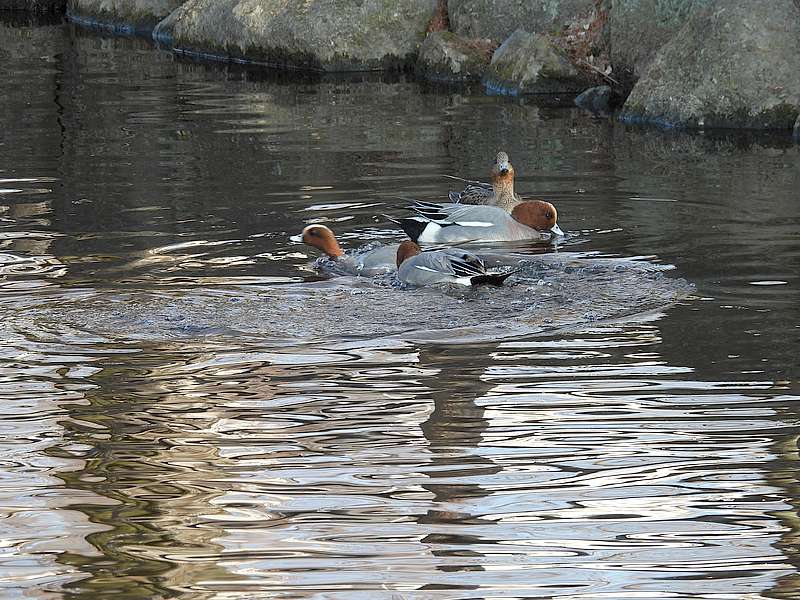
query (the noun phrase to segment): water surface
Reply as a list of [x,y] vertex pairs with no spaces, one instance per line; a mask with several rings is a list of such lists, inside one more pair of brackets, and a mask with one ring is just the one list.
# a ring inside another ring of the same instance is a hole
[[[138,39],[103,38],[59,23],[46,25],[5,21],[0,26],[0,274],[1,526],[0,585],[3,598],[377,598],[744,599],[797,597],[797,432],[800,239],[800,151],[781,137],[678,133],[623,127],[553,102],[521,101],[424,86],[403,75],[297,79],[270,72],[182,61]],[[315,255],[287,238],[311,222],[326,222],[350,248],[366,240],[400,239],[384,215],[400,215],[407,198],[439,199],[454,185],[443,174],[484,179],[496,150],[507,149],[517,170],[519,190],[554,201],[569,239],[557,248],[514,248],[527,266],[506,289],[461,293],[401,290],[389,283],[328,278],[311,267]]]

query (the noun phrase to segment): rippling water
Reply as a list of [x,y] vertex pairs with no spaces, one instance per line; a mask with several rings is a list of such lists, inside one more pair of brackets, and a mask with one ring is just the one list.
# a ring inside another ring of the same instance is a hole
[[[7,19],[0,24],[0,396],[0,585],[2,598],[188,598],[223,600],[261,598],[556,598],[573,600],[639,598],[746,599],[799,597],[797,445],[800,308],[800,151],[781,137],[667,133],[599,121],[550,99],[543,104],[426,87],[404,77],[359,76],[301,80],[261,71],[183,62],[141,40],[103,38],[59,24],[34,24]],[[287,239],[311,221],[330,224],[348,246],[399,236],[383,215],[398,215],[407,198],[441,199],[452,184],[443,173],[482,180],[497,149],[507,149],[519,174],[518,188],[556,202],[568,240],[556,249],[513,249],[526,266],[505,288],[458,294],[397,289],[388,283],[328,278],[312,269],[313,253]]]

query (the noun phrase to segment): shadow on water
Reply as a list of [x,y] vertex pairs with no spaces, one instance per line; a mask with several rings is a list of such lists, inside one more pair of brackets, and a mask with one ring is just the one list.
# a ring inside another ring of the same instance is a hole
[[[6,551],[0,561],[2,594],[35,597],[203,598],[300,597],[560,597],[793,598],[797,584],[797,385],[800,156],[779,136],[661,132],[595,120],[577,110],[423,86],[404,76],[299,80],[245,67],[188,62],[139,39],[106,39],[65,25],[0,22],[0,127],[0,385],[3,488],[0,497]],[[399,215],[405,198],[441,199],[452,184],[443,173],[485,180],[490,159],[501,147],[511,154],[519,191],[553,200],[570,238],[559,249],[516,250],[526,269],[506,288],[458,294],[394,289],[388,282],[325,278],[312,270],[313,255],[287,239],[311,221],[333,226],[345,247],[399,237],[381,215]]]

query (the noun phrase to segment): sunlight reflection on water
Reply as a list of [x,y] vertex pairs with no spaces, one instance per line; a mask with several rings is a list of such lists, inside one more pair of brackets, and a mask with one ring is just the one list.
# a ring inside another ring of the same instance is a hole
[[[60,26],[0,26],[7,90],[0,98],[0,123],[10,142],[1,144],[0,193],[0,441],[1,591],[4,597],[249,599],[254,598],[555,598],[581,600],[636,598],[748,599],[797,596],[797,372],[798,150],[779,141],[651,132],[597,121],[570,110],[422,88],[404,78],[300,82],[176,61],[139,40],[103,39]],[[394,289],[389,282],[326,278],[311,268],[312,255],[287,240],[309,222],[333,223],[346,247],[399,237],[383,215],[398,215],[406,198],[441,199],[453,183],[444,174],[483,178],[497,148],[508,149],[519,173],[519,190],[553,199],[570,238],[559,248],[516,248],[512,254],[527,265],[506,288],[458,294]]]

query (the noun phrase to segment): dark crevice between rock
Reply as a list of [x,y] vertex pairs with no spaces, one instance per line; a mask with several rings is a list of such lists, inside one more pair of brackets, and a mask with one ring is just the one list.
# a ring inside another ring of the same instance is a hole
[[34,27],[60,25],[64,20],[63,13],[55,11],[36,12],[11,9],[0,9],[0,23],[9,27]]
[[67,0],[0,0],[0,14],[6,11],[24,12],[42,14],[61,14],[65,13]]

